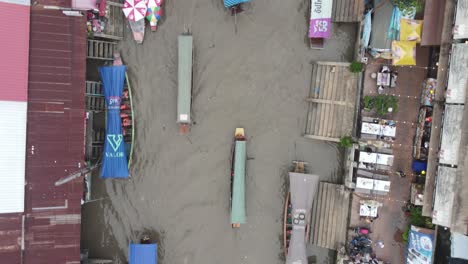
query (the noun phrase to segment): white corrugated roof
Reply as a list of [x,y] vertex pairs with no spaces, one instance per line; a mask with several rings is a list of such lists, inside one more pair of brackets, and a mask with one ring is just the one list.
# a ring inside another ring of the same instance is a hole
[[0,213],[15,213],[24,211],[25,177],[26,136],[27,102],[0,101],[0,119],[2,123],[0,127],[0,205]]

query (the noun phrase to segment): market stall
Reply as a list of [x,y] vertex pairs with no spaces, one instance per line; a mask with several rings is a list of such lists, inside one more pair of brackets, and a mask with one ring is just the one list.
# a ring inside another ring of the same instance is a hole
[[97,2],[97,10],[89,10],[87,13],[87,25],[88,37],[95,38],[100,38],[114,40],[122,40],[124,32],[124,23],[122,11],[123,4],[115,2],[105,0],[101,0]]
[[432,118],[432,107],[426,106],[422,106],[419,112],[418,121],[414,143],[413,150],[413,158],[419,160],[427,160],[428,153],[429,149],[429,144],[431,132]]
[[359,157],[359,162],[377,164],[390,166],[393,164],[393,160],[394,156],[392,155],[380,153],[360,152]]

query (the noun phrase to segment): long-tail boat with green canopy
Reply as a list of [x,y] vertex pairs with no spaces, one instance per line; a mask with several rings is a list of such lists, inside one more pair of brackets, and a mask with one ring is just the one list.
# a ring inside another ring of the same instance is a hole
[[241,224],[246,223],[245,191],[246,160],[246,140],[245,133],[243,128],[236,128],[235,134],[234,147],[232,159],[231,178],[231,224],[233,228],[239,228]]

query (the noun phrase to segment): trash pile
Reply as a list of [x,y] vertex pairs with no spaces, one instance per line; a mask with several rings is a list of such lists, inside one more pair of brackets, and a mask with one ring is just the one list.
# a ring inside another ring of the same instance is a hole
[[[341,255],[341,259],[340,263],[347,264],[384,264],[384,262],[377,259],[372,247],[373,241],[367,237],[368,232],[362,232],[361,228],[354,232],[358,233],[348,244],[346,248],[342,250]],[[376,245],[382,248],[384,247],[383,242],[377,242]],[[368,231],[366,228],[364,231]]]

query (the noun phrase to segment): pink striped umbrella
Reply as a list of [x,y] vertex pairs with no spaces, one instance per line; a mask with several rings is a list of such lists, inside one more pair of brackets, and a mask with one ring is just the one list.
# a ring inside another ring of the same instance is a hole
[[125,0],[123,11],[128,20],[133,21],[138,21],[144,18],[146,14],[147,8],[144,0]]

